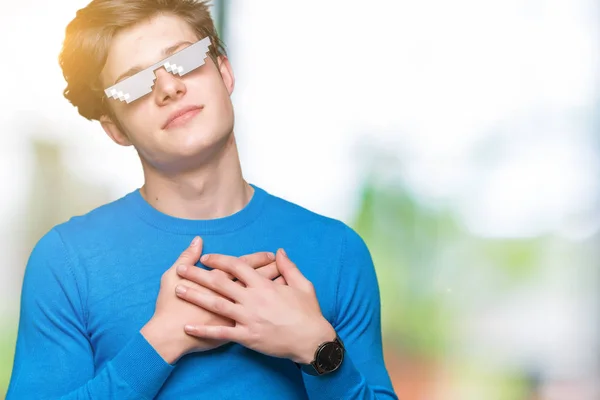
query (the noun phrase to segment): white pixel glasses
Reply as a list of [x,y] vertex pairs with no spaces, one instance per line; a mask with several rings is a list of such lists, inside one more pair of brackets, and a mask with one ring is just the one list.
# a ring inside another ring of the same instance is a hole
[[151,92],[156,77],[154,72],[161,67],[164,67],[168,72],[182,76],[194,70],[203,65],[207,56],[209,46],[211,45],[210,37],[206,37],[151,66],[125,79],[106,89],[105,93],[107,97],[130,103],[138,99]]

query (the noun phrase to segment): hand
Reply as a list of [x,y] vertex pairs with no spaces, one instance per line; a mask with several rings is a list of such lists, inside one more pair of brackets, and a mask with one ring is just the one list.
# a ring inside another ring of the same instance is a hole
[[[191,320],[208,325],[223,324],[233,326],[234,322],[227,318],[199,308],[181,300],[174,293],[175,287],[183,281],[177,274],[176,268],[182,265],[199,269],[195,266],[202,251],[202,241],[198,236],[192,243],[180,256],[173,266],[162,275],[160,288],[156,303],[154,315],[146,325],[142,328],[141,332],[148,341],[167,362],[174,363],[182,356],[188,353],[213,349],[228,342],[221,340],[210,340],[193,338],[181,331],[183,325]],[[253,268],[258,268],[256,272],[269,279],[273,279],[279,275],[274,260],[274,254],[265,252],[261,252],[243,256],[244,260]],[[219,270],[212,270],[210,275],[219,275],[224,279],[230,279],[234,277]],[[212,291],[189,282],[196,290],[215,295]]]
[[179,297],[204,309],[235,321],[235,325],[225,324],[221,325],[189,322],[184,329],[189,335],[206,340],[226,340],[236,342],[261,353],[282,358],[287,358],[299,363],[308,363],[312,361],[319,345],[327,341],[333,341],[336,336],[334,329],[323,316],[312,283],[305,278],[294,263],[280,249],[276,256],[276,264],[287,285],[279,285],[260,275],[246,263],[237,258],[218,254],[204,255],[201,259],[204,265],[229,273],[243,282],[245,287],[236,284],[222,276],[212,275],[208,272],[200,269],[189,269],[181,274],[185,278],[213,291],[219,295],[197,290],[194,286],[181,285],[177,293]]
[[[279,272],[276,263],[274,254],[270,252],[260,252],[238,257],[257,271],[260,275],[272,280],[276,283],[283,285],[287,285],[287,283],[283,276]],[[228,279],[233,280],[237,283],[245,287],[244,283],[236,278],[232,275],[218,269],[212,269],[211,273],[224,276]],[[271,262],[265,265],[265,254]],[[178,274],[183,278],[185,278],[183,274]]]

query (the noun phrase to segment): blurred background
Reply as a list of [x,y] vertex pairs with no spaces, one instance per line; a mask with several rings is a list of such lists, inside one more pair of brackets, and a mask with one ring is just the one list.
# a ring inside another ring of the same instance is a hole
[[[599,2],[594,0],[420,0],[324,0],[319,2],[243,1],[214,1],[213,13],[227,47],[236,77],[236,133],[246,179],[277,195],[349,224],[363,236],[373,254],[381,289],[385,359],[396,390],[402,400],[577,400],[600,399],[600,275],[597,262],[600,234],[600,169]],[[26,0],[3,4],[0,19],[0,42],[3,50],[1,111],[0,182],[4,182],[0,204],[0,252],[5,260],[0,267],[0,397],[6,392],[13,362],[23,270],[33,245],[54,225],[117,198],[142,185],[141,171],[135,151],[114,146],[96,122],[85,121],[61,95],[65,85],[57,60],[66,25],[89,0]]]

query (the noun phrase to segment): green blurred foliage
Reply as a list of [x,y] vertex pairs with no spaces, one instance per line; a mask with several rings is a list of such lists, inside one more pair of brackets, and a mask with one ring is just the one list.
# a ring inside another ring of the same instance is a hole
[[[541,266],[548,261],[549,240],[545,238],[519,239],[485,238],[475,235],[462,225],[454,210],[425,203],[398,182],[384,184],[371,177],[364,183],[359,210],[351,224],[363,238],[371,251],[380,284],[382,307],[382,328],[387,350],[395,352],[398,357],[412,360],[417,363],[433,363],[432,370],[450,371],[451,378],[447,384],[461,394],[461,390],[479,393],[474,397],[465,395],[464,399],[479,398],[506,400],[530,398],[533,385],[526,370],[499,368],[490,363],[470,359],[460,337],[460,326],[467,314],[485,300],[496,301],[511,290],[530,285],[543,271]],[[397,377],[403,384],[411,385],[410,378]],[[432,377],[431,387],[438,385]]]
[[391,187],[377,187],[374,181],[368,180],[363,188],[361,206],[352,225],[363,238],[370,249],[379,279],[382,301],[382,321],[384,333],[388,342],[412,352],[416,352],[424,356],[436,356],[446,348],[448,336],[444,333],[449,331],[452,322],[449,314],[433,290],[431,283],[436,267],[436,247],[447,238],[451,238],[455,235],[456,225],[448,214],[441,215],[420,205],[410,194],[399,185]]
[[16,322],[12,325],[0,326],[0,396],[4,397],[7,391],[12,369],[14,354],[16,339]]
[[538,267],[543,259],[543,253],[542,249],[546,242],[545,238],[522,238],[524,239],[482,240],[478,240],[478,247],[481,258],[492,261],[504,274],[508,281],[514,284],[521,282],[529,282],[530,279],[534,279],[538,271]]

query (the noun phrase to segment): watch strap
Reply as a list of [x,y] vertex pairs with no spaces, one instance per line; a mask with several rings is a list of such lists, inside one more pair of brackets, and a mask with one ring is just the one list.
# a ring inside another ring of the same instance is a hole
[[333,372],[340,368],[338,367],[331,371],[324,371],[319,368],[317,364],[317,358],[320,351],[324,346],[330,343],[337,343],[341,348],[343,353],[342,355],[342,359],[340,362],[340,366],[343,361],[345,351],[345,347],[342,341],[336,333],[336,337],[333,342],[325,342],[320,345],[315,352],[314,358],[312,362],[308,364],[295,363],[297,367],[306,373],[313,376],[317,376],[324,375]]

